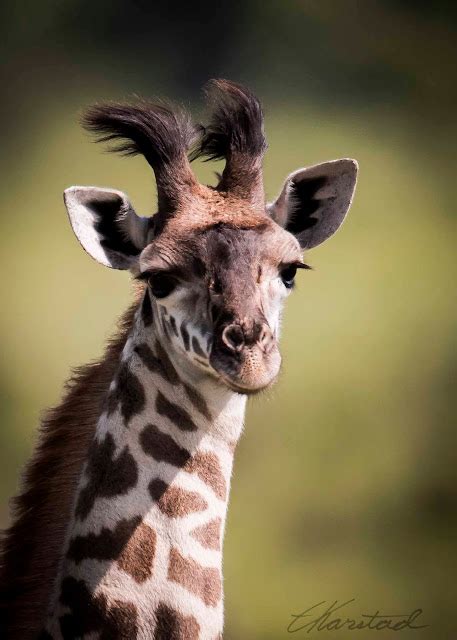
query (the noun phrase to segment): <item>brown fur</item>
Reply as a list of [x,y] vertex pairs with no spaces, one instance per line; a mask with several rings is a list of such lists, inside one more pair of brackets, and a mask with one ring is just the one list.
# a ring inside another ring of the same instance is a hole
[[96,534],[91,532],[85,535],[78,535],[71,540],[67,553],[67,557],[71,559],[77,564],[88,558],[100,560],[117,560],[124,551],[126,546],[132,538],[142,522],[141,516],[136,516],[130,519],[121,519],[113,529],[103,527],[100,532]]
[[155,556],[157,533],[150,527],[141,523],[127,543],[118,560],[119,567],[134,578],[137,583],[141,583],[150,578],[153,572],[153,564]]
[[77,640],[95,632],[99,632],[98,640],[135,640],[138,634],[137,615],[137,610],[133,603],[118,601],[109,602],[104,594],[93,597],[84,581],[68,576],[63,580],[60,595],[60,602],[71,611],[60,618],[60,624],[62,635],[66,640]]
[[187,411],[177,404],[171,402],[158,390],[156,401],[156,410],[158,414],[166,417],[182,431],[196,431],[197,427],[193,422]]
[[203,567],[193,559],[182,556],[177,548],[172,547],[170,553],[168,571],[168,579],[179,584],[187,590],[203,600],[206,606],[216,607],[222,596],[222,583],[220,573],[218,569],[211,567]]
[[217,496],[222,500],[226,500],[227,491],[226,482],[220,467],[219,461],[216,455],[210,452],[197,452],[186,464],[184,469],[190,473],[196,473],[201,480],[211,487]]
[[156,611],[156,617],[157,625],[154,634],[154,640],[198,640],[200,627],[196,619],[192,616],[184,616],[177,611],[164,604],[160,604]]
[[127,445],[116,456],[116,445],[112,435],[108,432],[102,441],[94,440],[88,450],[88,462],[84,472],[88,479],[88,483],[80,490],[75,510],[75,516],[81,520],[85,519],[89,514],[98,498],[110,498],[126,494],[137,485],[138,477],[138,466]]
[[202,546],[209,549],[220,550],[221,530],[222,522],[220,518],[216,518],[194,529],[191,533],[192,536],[199,541]]
[[176,518],[183,517],[191,513],[203,511],[209,506],[206,501],[199,493],[192,491],[188,491],[180,487],[170,486],[160,479],[157,478],[152,480],[149,486],[149,491],[153,499],[157,504],[160,510],[170,518]]
[[0,565],[0,637],[10,640],[28,640],[37,636],[43,622],[57,569],[77,483],[109,385],[115,374],[120,356],[133,320],[136,304],[124,315],[120,324],[120,332],[109,344],[101,360],[77,369],[66,385],[66,394],[61,404],[49,411],[42,422],[35,452],[25,469],[22,492],[12,502],[14,518],[13,524],[4,534],[1,546]]

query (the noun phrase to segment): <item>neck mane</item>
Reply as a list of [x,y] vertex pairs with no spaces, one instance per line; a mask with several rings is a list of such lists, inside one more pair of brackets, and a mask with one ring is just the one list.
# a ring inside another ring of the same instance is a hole
[[109,345],[102,361],[79,370],[70,382],[63,403],[49,413],[42,426],[40,443],[26,470],[23,493],[15,500],[16,520],[4,538],[1,596],[3,634],[12,640],[32,640],[45,626],[44,639],[92,637],[111,638],[214,640],[222,635],[222,545],[234,448],[242,428],[245,399],[221,386],[203,371],[189,366],[188,358],[172,351],[159,314],[147,294],[140,308],[136,305],[125,314],[119,336]]
[[41,627],[58,564],[70,516],[72,502],[82,467],[87,455],[110,383],[116,372],[121,354],[131,329],[136,308],[136,303],[121,317],[118,334],[109,343],[101,360],[76,369],[66,384],[64,398],[60,404],[47,412],[42,420],[34,453],[25,467],[20,494],[12,500],[13,525],[3,534],[0,553],[0,637],[25,640],[36,637]]

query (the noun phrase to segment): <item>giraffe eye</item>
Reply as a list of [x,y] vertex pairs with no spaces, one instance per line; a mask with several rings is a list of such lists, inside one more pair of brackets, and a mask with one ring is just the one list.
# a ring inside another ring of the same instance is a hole
[[285,287],[289,289],[293,287],[294,283],[294,279],[296,274],[297,268],[295,265],[290,265],[283,268],[280,272],[280,276]]
[[169,274],[156,272],[148,277],[148,283],[151,289],[152,294],[157,298],[163,298],[167,296],[176,288],[177,284],[176,278],[175,278]]

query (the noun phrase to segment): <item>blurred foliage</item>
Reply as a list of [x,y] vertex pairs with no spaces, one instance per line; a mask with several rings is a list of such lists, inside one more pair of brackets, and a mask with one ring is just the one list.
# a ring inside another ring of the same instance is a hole
[[[154,186],[150,170],[142,160],[101,155],[77,126],[78,109],[91,101],[131,94],[171,94],[190,103],[206,78],[220,75],[246,82],[260,94],[266,106],[269,144],[265,173],[268,195],[273,196],[287,173],[297,167],[337,157],[356,157],[361,168],[357,197],[345,226],[331,242],[307,256],[316,271],[301,274],[298,288],[289,301],[283,328],[284,371],[278,387],[249,405],[246,430],[237,452],[227,531],[225,565],[227,640],[276,640],[286,637],[290,616],[320,601],[357,599],[349,614],[378,610],[403,614],[422,606],[427,629],[399,634],[403,638],[449,638],[455,636],[455,546],[457,503],[455,421],[456,374],[455,225],[456,4],[385,0],[208,2],[176,3],[113,0],[22,3],[6,0],[1,5],[2,112],[0,249],[3,266],[1,332],[0,524],[7,524],[7,497],[15,491],[21,465],[30,452],[40,411],[57,400],[70,367],[96,357],[129,298],[128,276],[93,264],[74,239],[62,207],[61,192],[69,184],[99,184],[128,191],[140,213],[154,210]],[[210,181],[216,165],[196,165],[202,180]],[[318,637],[348,640],[354,632],[318,633]],[[375,632],[357,632],[357,638],[371,638]]]

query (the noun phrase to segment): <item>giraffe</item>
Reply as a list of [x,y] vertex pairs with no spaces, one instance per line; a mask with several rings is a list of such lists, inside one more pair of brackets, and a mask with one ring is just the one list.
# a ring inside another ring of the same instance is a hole
[[[75,371],[61,404],[49,412],[42,423],[37,448],[25,471],[23,490],[15,500],[15,519],[3,538],[0,595],[2,637],[23,640],[94,639],[215,640],[223,637],[222,548],[234,453],[242,429],[247,398],[274,384],[282,364],[278,344],[282,306],[293,288],[296,271],[309,268],[303,260],[303,251],[321,244],[341,226],[352,201],[357,175],[357,162],[344,158],[291,172],[274,202],[265,203],[261,163],[266,149],[261,103],[248,89],[227,80],[213,80],[208,90],[212,112],[207,127],[194,125],[186,112],[163,103],[107,104],[90,107],[82,120],[85,127],[114,150],[129,155],[142,154],[155,172],[158,198],[157,214],[139,217],[125,194],[117,190],[77,186],[65,190],[64,199],[73,231],[84,249],[103,266],[130,271],[135,281],[135,302],[122,319],[119,333],[109,344],[101,360]],[[225,159],[225,167],[216,187],[201,185],[192,172],[190,158]]]

